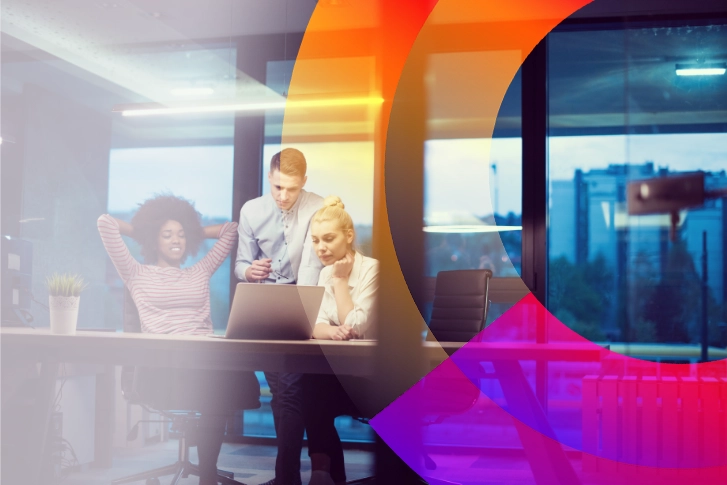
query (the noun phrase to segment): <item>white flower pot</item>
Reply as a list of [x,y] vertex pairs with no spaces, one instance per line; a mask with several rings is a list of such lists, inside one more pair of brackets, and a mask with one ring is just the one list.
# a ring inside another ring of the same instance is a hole
[[68,297],[60,296],[49,296],[50,324],[51,333],[55,334],[74,335],[76,331],[80,296],[75,297],[73,296]]

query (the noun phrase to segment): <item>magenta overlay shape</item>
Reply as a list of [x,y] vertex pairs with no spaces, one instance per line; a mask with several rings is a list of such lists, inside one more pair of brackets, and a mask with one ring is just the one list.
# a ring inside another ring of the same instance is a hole
[[[375,431],[413,469],[431,483],[521,483],[546,484],[613,483],[685,483],[692,480],[710,484],[727,484],[727,361],[694,364],[662,364],[629,357],[611,351],[576,334],[548,312],[532,295],[528,295],[370,421]],[[542,399],[536,398],[535,374],[546,372],[547,388],[538,391]],[[538,330],[548,343],[536,343]]]

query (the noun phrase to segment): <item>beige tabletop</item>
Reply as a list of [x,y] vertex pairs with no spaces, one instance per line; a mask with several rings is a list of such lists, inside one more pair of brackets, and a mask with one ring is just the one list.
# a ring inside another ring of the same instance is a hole
[[[118,365],[130,365],[227,370],[255,370],[309,373],[330,373],[332,366],[339,373],[364,376],[373,375],[373,361],[377,342],[355,340],[342,342],[313,340],[297,341],[231,340],[201,336],[182,336],[115,332],[79,331],[74,335],[53,335],[46,329],[2,328],[0,332],[0,342],[3,360],[10,359]],[[470,343],[458,356],[474,360],[546,360],[597,361],[603,356],[603,350],[591,344],[540,344],[516,342]],[[423,342],[424,356],[431,369],[466,344],[458,342]]]

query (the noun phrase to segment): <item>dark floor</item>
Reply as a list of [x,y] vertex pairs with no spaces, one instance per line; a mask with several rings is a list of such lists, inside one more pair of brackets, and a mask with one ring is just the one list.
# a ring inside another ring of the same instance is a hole
[[[429,477],[463,485],[536,485],[528,462],[524,455],[495,453],[475,454],[432,454],[428,455],[437,463],[437,469],[429,472]],[[177,458],[177,441],[172,439],[166,442],[147,446],[140,449],[116,449],[114,455],[114,467],[109,469],[87,469],[68,475],[60,485],[108,485],[111,480],[174,463]],[[273,478],[276,448],[272,446],[232,444],[224,444],[218,463],[219,468],[235,473],[235,479],[249,485],[258,485]],[[345,450],[348,480],[355,480],[373,475],[373,453],[355,450]],[[310,462],[304,447],[301,462],[303,483],[307,485],[310,475]],[[180,485],[197,485],[198,480],[195,476],[180,480]],[[579,458],[571,461],[575,471],[580,474],[581,464]],[[191,462],[196,463],[196,449],[192,448],[190,452]],[[170,483],[171,476],[161,478],[161,484]],[[583,480],[583,484],[591,484],[591,480]]]
[[[177,458],[177,440],[170,440],[165,442],[134,449],[115,449],[113,467],[109,469],[87,469],[68,475],[60,484],[65,485],[97,485],[108,484],[115,479],[174,463]],[[235,473],[235,479],[249,485],[255,485],[263,483],[274,477],[274,466],[276,450],[274,446],[231,444],[224,444],[218,463],[218,468]],[[347,450],[345,454],[348,479],[352,480],[373,475],[373,453]],[[310,476],[310,462],[307,456],[307,449],[304,448],[301,463],[303,484],[307,483]],[[180,485],[196,485],[199,479],[191,476],[179,481]],[[196,448],[190,448],[190,461],[197,463]],[[162,484],[169,483],[171,476],[160,478]]]

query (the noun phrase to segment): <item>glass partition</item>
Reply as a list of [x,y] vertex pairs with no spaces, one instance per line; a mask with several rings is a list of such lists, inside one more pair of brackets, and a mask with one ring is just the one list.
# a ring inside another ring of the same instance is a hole
[[[653,24],[624,29],[555,32],[548,37],[549,135],[549,308],[559,319],[587,338],[600,341],[686,344],[700,342],[701,325],[708,324],[710,345],[727,346],[725,331],[725,262],[727,207],[724,199],[709,200],[704,206],[680,212],[675,241],[669,238],[670,215],[628,216],[625,190],[631,181],[698,171],[705,172],[707,189],[727,188],[727,76],[699,69],[711,63],[724,64],[727,47],[727,25],[707,23],[698,25]],[[702,319],[702,257],[707,257],[707,323]],[[684,75],[683,66],[694,67],[693,75]],[[706,253],[701,240],[706,236]]]

